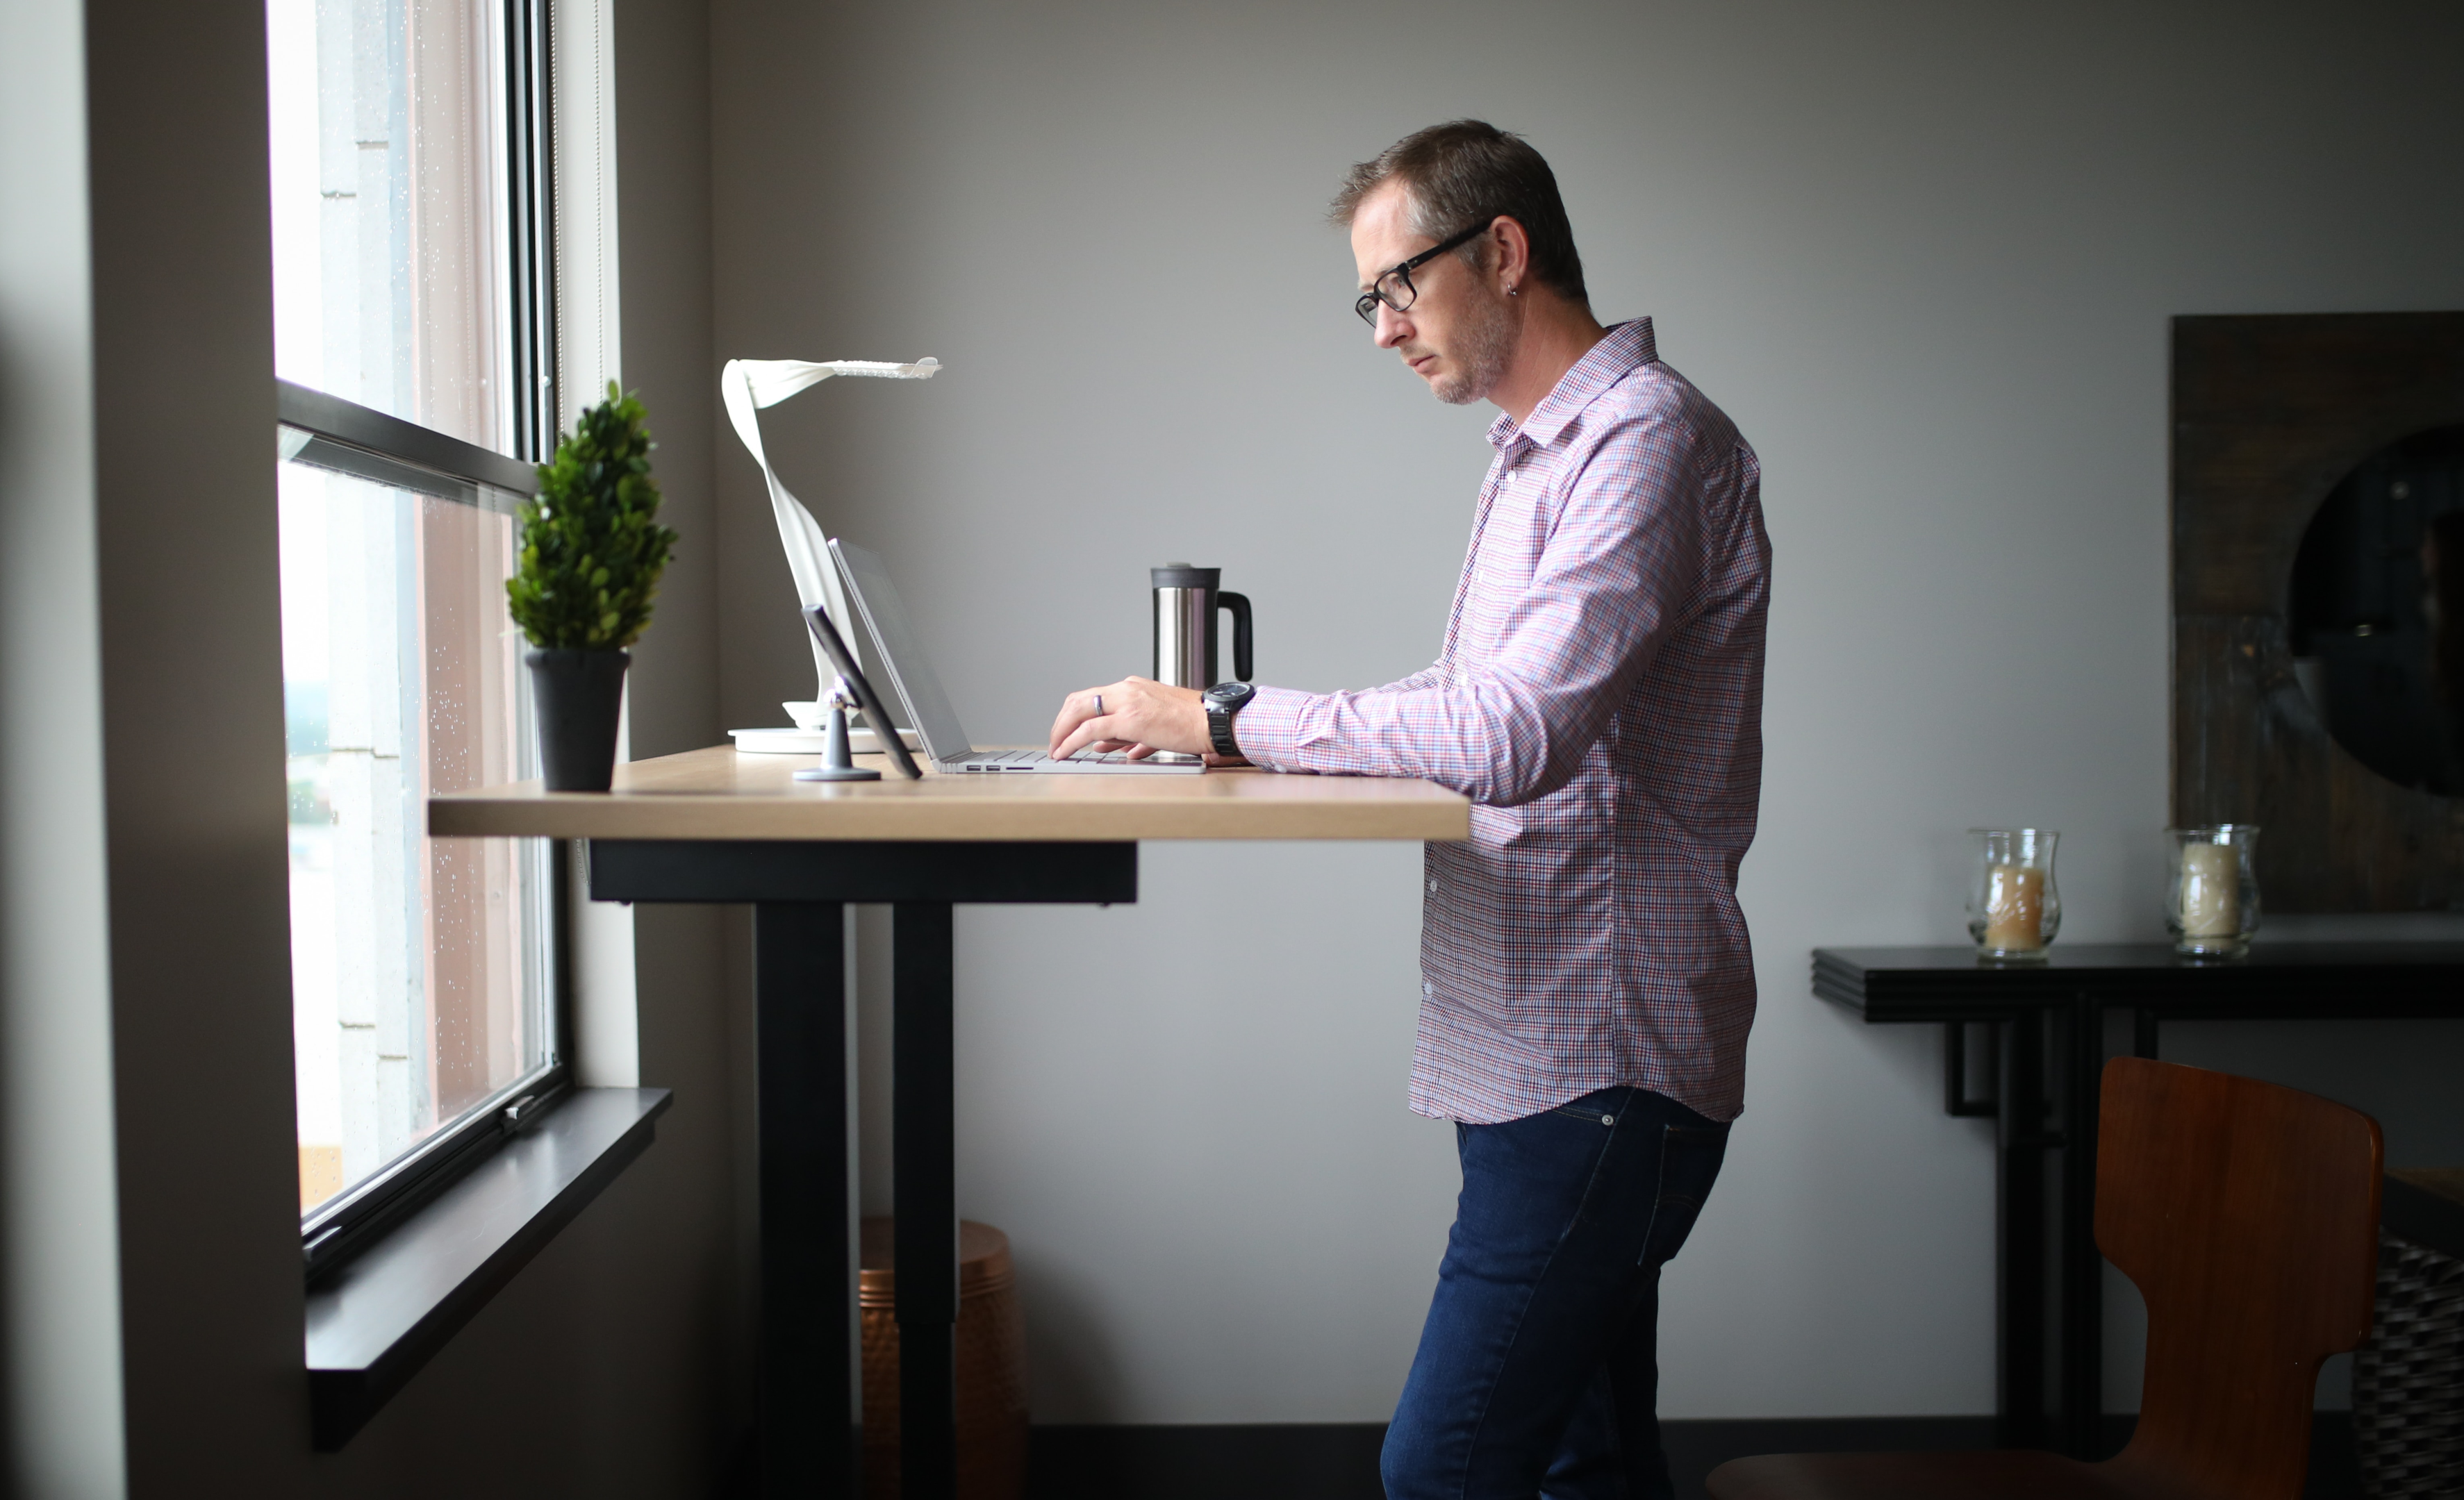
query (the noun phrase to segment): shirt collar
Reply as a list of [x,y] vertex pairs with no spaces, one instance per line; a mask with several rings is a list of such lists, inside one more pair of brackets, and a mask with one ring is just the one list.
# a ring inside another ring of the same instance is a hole
[[1647,316],[1610,326],[1605,336],[1568,371],[1520,426],[1502,413],[1487,431],[1488,441],[1502,452],[1510,447],[1520,435],[1539,446],[1550,445],[1598,397],[1638,367],[1657,360],[1656,340],[1651,319]]

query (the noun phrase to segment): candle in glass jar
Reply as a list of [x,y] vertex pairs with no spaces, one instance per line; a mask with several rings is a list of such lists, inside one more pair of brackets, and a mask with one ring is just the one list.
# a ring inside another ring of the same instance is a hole
[[2042,924],[2044,902],[2044,871],[2013,863],[1995,863],[1989,868],[1987,885],[1987,924],[1984,941],[1986,948],[2003,951],[2033,951],[2042,947]]
[[2240,925],[2240,850],[2229,844],[2187,843],[2182,848],[2181,917],[2183,933],[2195,937],[2238,937]]

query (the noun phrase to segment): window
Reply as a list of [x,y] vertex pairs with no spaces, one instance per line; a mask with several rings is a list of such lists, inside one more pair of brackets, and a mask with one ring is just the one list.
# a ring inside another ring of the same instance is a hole
[[363,1181],[472,1110],[528,1081],[548,1063],[553,916],[545,846],[537,841],[430,839],[423,832],[425,796],[535,775],[527,704],[501,593],[515,557],[514,497],[485,486],[452,498],[312,466],[335,454],[286,431],[304,454],[282,464],[279,488],[295,1014],[303,1212]]
[[413,1202],[495,1132],[507,1107],[559,1089],[557,880],[549,847],[539,841],[428,838],[426,796],[535,775],[528,688],[502,591],[518,551],[515,511],[551,425],[540,11],[532,0],[268,0],[276,368],[283,380],[279,489],[294,1005],[301,1207],[312,1269]]
[[540,458],[554,430],[553,384],[548,376],[544,76],[543,16],[532,0],[268,0],[276,371],[280,377],[513,457]]

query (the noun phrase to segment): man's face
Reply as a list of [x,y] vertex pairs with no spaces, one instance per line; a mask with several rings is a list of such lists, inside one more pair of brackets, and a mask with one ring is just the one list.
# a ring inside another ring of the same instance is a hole
[[[1515,319],[1506,301],[1479,272],[1449,251],[1410,272],[1418,295],[1408,311],[1400,313],[1379,303],[1375,339],[1379,348],[1393,348],[1441,401],[1461,405],[1487,397],[1503,377],[1514,347]],[[1375,190],[1359,204],[1350,229],[1360,291],[1367,291],[1383,272],[1438,243],[1412,227],[1408,192],[1399,183],[1390,183]]]

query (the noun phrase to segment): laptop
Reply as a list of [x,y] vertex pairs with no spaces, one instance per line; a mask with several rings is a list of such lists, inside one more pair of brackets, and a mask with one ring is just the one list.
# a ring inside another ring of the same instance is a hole
[[1193,755],[1162,754],[1133,761],[1126,751],[1097,752],[1083,750],[1069,759],[1054,760],[1044,750],[980,750],[974,748],[919,646],[895,588],[879,557],[863,548],[835,537],[827,545],[847,582],[849,598],[874,641],[886,672],[929,758],[942,772],[1187,774],[1204,771],[1203,759]]

